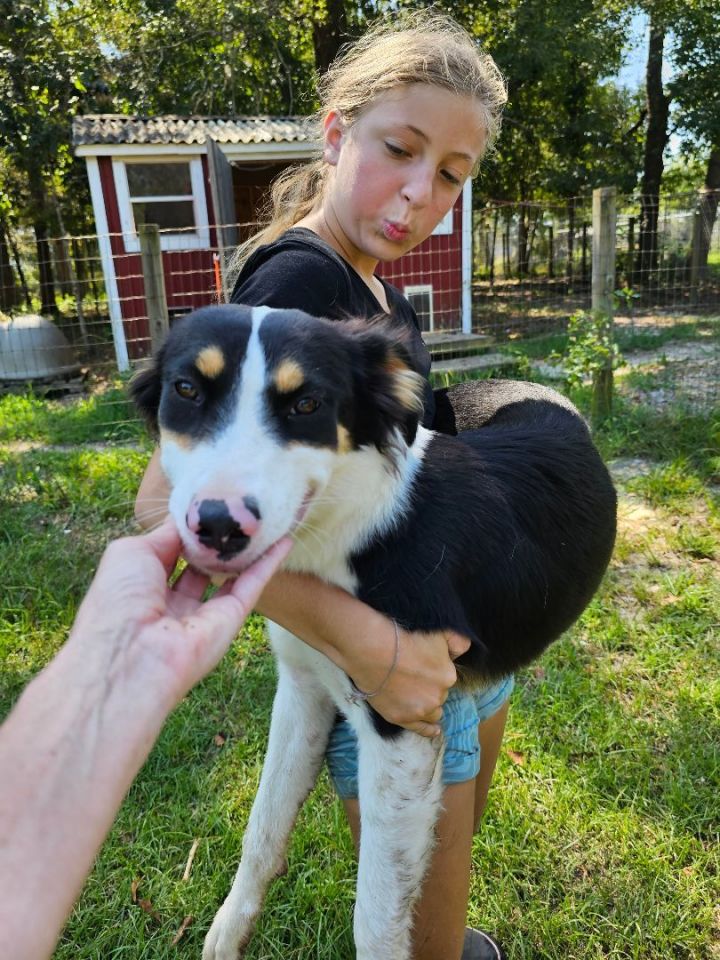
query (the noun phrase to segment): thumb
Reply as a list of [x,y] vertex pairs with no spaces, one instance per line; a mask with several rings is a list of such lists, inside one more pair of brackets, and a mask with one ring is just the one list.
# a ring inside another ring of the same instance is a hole
[[447,641],[449,656],[454,660],[463,654],[470,648],[471,644],[470,640],[464,636],[453,632],[447,633]]

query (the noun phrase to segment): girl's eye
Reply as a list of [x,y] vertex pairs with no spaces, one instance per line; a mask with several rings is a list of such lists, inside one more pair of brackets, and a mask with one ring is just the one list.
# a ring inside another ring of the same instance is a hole
[[200,398],[199,392],[189,380],[179,380],[175,382],[175,389],[179,396],[184,399],[189,401],[198,402]]
[[446,170],[441,171],[441,173],[444,178],[451,184],[454,186],[459,186],[461,182],[460,179],[453,174]]
[[400,157],[408,156],[408,152],[402,148],[390,142],[385,141],[385,145],[388,150],[393,156]]
[[304,397],[296,402],[291,409],[291,415],[308,415],[313,413],[321,406],[320,401],[312,397]]

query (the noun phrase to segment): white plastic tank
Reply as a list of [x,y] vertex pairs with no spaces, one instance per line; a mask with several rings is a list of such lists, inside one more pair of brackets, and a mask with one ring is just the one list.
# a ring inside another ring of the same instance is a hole
[[42,380],[73,375],[81,369],[72,346],[59,328],[49,320],[39,315],[25,314],[0,322],[0,381],[15,381]]

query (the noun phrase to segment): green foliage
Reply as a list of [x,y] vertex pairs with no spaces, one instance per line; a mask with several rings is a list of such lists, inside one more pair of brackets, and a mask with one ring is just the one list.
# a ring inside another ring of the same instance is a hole
[[[100,7],[76,9],[78,5],[68,0],[60,2],[17,0],[4,0],[0,5],[0,148],[5,162],[0,165],[0,190],[10,196],[14,214],[34,223],[49,223],[52,219],[52,204],[48,199],[60,193],[74,163],[70,147],[71,119],[75,113],[102,108],[103,102],[98,83],[104,58],[96,39],[96,25],[102,15]],[[83,180],[75,179],[84,203],[87,208],[87,188]],[[77,206],[68,198],[68,210]]]
[[678,128],[687,134],[697,143],[707,146],[720,147],[720,111],[717,104],[717,83],[720,72],[720,46],[717,41],[720,34],[720,5],[714,0],[684,0],[676,5],[672,26],[673,39],[672,56],[677,71],[669,87],[676,106],[674,118]]
[[588,378],[594,378],[602,371],[615,368],[620,365],[621,359],[619,350],[613,338],[611,319],[601,312],[579,310],[569,318],[567,332],[568,338],[564,353],[552,355],[552,359],[561,361],[566,372],[569,388],[580,387]]
[[642,135],[636,123],[642,106],[635,94],[622,89],[610,79],[619,69],[630,20],[628,10],[623,4],[599,0],[513,0],[507,3],[445,3],[445,8],[465,25],[491,53],[509,80],[509,99],[503,131],[496,154],[485,163],[478,188],[493,199],[526,200],[547,197],[573,197],[610,182],[627,191],[635,186]]

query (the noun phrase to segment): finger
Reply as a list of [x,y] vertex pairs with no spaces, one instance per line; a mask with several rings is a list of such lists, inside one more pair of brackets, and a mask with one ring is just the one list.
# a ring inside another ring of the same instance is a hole
[[229,595],[239,601],[248,612],[252,610],[260,594],[280,565],[290,552],[294,542],[288,537],[284,537],[271,546],[266,552],[237,578],[232,585]]
[[289,538],[284,538],[275,544],[253,564],[238,576],[228,593],[215,596],[199,608],[193,619],[222,645],[228,645],[241,628],[244,621],[251,612],[257,599],[267,582],[291,550],[293,543]]
[[181,573],[173,585],[172,592],[196,601],[201,600],[210,580],[209,576],[200,572],[189,566],[187,566]]
[[168,575],[172,572],[181,550],[182,542],[173,518],[169,514],[160,526],[152,531],[137,538],[138,542],[150,548],[163,565]]
[[414,723],[406,725],[404,728],[410,731],[431,739],[439,736],[442,732],[441,728],[438,724],[423,722],[425,721],[418,721]]
[[452,659],[455,659],[463,654],[470,648],[471,644],[470,640],[464,636],[450,631],[447,636],[448,651]]

